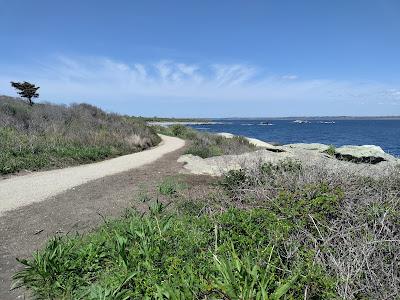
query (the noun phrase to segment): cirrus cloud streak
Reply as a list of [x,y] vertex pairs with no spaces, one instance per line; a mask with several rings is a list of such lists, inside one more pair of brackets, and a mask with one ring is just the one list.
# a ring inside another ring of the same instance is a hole
[[[306,79],[294,74],[272,74],[257,66],[242,64],[196,64],[166,60],[162,60],[152,63],[131,62],[127,63],[104,57],[94,57],[74,58],[66,56],[59,56],[54,59],[27,66],[1,66],[0,83],[5,88],[3,93],[9,94],[13,93],[8,85],[10,80],[25,80],[34,82],[41,86],[41,97],[46,100],[55,102],[88,101],[94,103],[111,101],[115,107],[119,104],[134,103],[144,106],[143,99],[151,99],[151,103],[166,101],[185,103],[189,105],[203,102],[224,105],[235,102],[236,107],[245,106],[253,103],[275,105],[275,106],[292,104],[296,107],[313,106],[313,114],[318,113],[314,106],[321,107],[321,113],[325,112],[324,107],[334,102],[353,107],[363,105],[387,107],[388,115],[391,108],[400,104],[400,87],[378,82],[360,82],[318,78]],[[280,115],[285,115],[285,108],[282,107]]]

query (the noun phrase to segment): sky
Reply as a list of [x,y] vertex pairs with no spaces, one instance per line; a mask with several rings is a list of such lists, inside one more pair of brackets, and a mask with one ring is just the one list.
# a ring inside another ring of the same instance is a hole
[[351,115],[355,116],[400,115],[400,0],[345,0],[207,1],[172,1],[33,0],[0,0],[0,94],[15,96],[16,92],[10,87],[10,81],[29,81],[41,87],[39,101],[67,104],[85,102],[99,106],[106,110],[131,115],[189,117],[254,117]]

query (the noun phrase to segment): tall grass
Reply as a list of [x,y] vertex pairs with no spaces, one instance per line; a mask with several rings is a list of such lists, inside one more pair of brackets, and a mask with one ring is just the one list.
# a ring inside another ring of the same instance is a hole
[[160,140],[156,133],[142,122],[131,118],[105,112],[93,106],[86,104],[75,104],[68,106],[45,104],[37,104],[30,106],[20,100],[8,97],[0,96],[0,174],[12,173],[22,170],[36,170],[46,168],[60,167],[94,161],[142,150],[157,144]]

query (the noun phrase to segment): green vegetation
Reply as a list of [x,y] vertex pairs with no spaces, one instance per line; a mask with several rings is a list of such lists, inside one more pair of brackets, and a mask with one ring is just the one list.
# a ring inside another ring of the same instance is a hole
[[311,294],[319,295],[324,300],[332,294],[333,280],[323,274],[319,267],[312,264],[312,253],[305,249],[303,251],[304,260],[294,259],[289,260],[281,255],[285,241],[294,225],[278,218],[266,210],[230,210],[217,216],[161,215],[158,210],[150,215],[142,217],[133,212],[118,221],[109,222],[92,234],[67,238],[54,238],[29,261],[20,260],[27,267],[15,276],[20,284],[31,289],[37,298],[98,299],[194,299],[281,299],[297,298],[302,295],[304,286],[310,284]]
[[26,98],[30,106],[33,106],[34,102],[33,103],[32,98],[36,98],[40,97],[37,91],[40,87],[38,87],[34,84],[25,81],[23,82],[12,82],[11,80],[11,86],[15,88],[17,92],[22,98]]
[[167,177],[159,184],[158,189],[159,193],[162,195],[167,196],[171,196],[176,195],[177,192],[185,188],[185,185],[177,181],[175,178],[171,177]]
[[336,155],[336,151],[335,146],[331,145],[330,145],[328,149],[324,151],[326,153],[331,156],[335,156]]
[[[392,271],[392,266],[400,263],[400,245],[398,240],[400,208],[400,169],[394,169],[387,175],[377,179],[361,177],[351,173],[336,173],[321,166],[303,166],[295,161],[288,160],[276,165],[262,163],[258,166],[230,172],[223,177],[221,185],[228,194],[228,199],[218,202],[219,208],[214,208],[214,211],[234,207],[248,210],[256,208],[264,209],[276,215],[278,219],[285,220],[296,225],[286,241],[288,256],[295,255],[303,247],[314,253],[313,262],[318,264],[325,273],[335,279],[335,289],[336,297],[342,299],[387,299],[398,293],[400,273]],[[213,205],[210,201],[204,205]]]
[[59,105],[45,104],[38,104],[31,106],[20,100],[3,96],[0,99],[0,174],[14,173],[23,170],[35,170],[61,167],[91,162],[139,151],[155,145],[161,140],[155,132],[143,123],[131,118],[107,113],[93,106],[85,104],[75,104],[67,107]]
[[240,154],[256,150],[258,148],[249,142],[249,141],[242,137],[238,137],[228,138],[221,136],[197,131],[197,130],[178,124],[167,127],[163,127],[159,126],[155,127],[157,131],[163,134],[180,137],[192,141],[185,154],[190,154],[202,157],[203,158],[229,154]]
[[[120,219],[109,221],[91,233],[55,237],[29,259],[19,259],[24,268],[14,275],[15,286],[28,288],[37,299],[284,299],[391,299],[400,293],[400,249],[398,235],[400,231],[400,168],[395,168],[379,179],[361,177],[356,174],[328,170],[323,166],[302,165],[296,161],[287,160],[277,164],[260,162],[239,170],[232,170],[215,180],[186,176],[189,187],[182,176],[167,177],[155,187],[156,194],[140,189],[136,202],[150,204],[148,214],[130,210]],[[144,149],[158,143],[156,132],[186,139],[189,144],[186,152],[204,158],[218,155],[242,153],[258,149],[242,137],[229,138],[200,132],[181,125],[150,128],[136,118],[108,114],[92,106],[81,104],[67,107],[44,104],[30,105],[6,98],[0,101],[0,172],[4,174],[24,169],[31,170],[68,165],[97,160]],[[330,147],[325,153],[335,155],[335,147]]]
[[399,219],[400,170],[393,170],[392,174],[379,180],[354,176],[354,174],[336,174],[322,168],[302,166],[295,161],[288,160],[276,165],[261,163],[250,168],[230,172],[209,186],[209,194],[194,195],[193,188],[180,189],[178,180],[169,177],[158,186],[158,192],[171,200],[170,210],[166,211],[162,203],[153,200],[146,215],[131,211],[120,219],[109,221],[90,234],[59,237],[53,239],[29,260],[20,260],[25,267],[15,275],[15,284],[30,289],[37,298],[96,299],[386,299],[397,294],[400,275],[393,267],[400,264],[400,249],[398,245]]

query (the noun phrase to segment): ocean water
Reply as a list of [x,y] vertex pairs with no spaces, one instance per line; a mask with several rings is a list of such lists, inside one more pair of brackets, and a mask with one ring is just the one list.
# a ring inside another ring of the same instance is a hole
[[[228,132],[237,135],[241,135],[259,139],[268,142],[276,142],[281,144],[296,143],[320,143],[337,146],[350,145],[378,145],[388,153],[393,155],[400,156],[400,120],[335,120],[334,123],[323,123],[319,120],[301,124],[295,123],[291,120],[275,120],[265,121],[273,125],[261,125],[262,120],[214,120],[222,124],[192,125],[190,126],[202,131],[214,132]],[[331,120],[323,120],[327,122]]]

